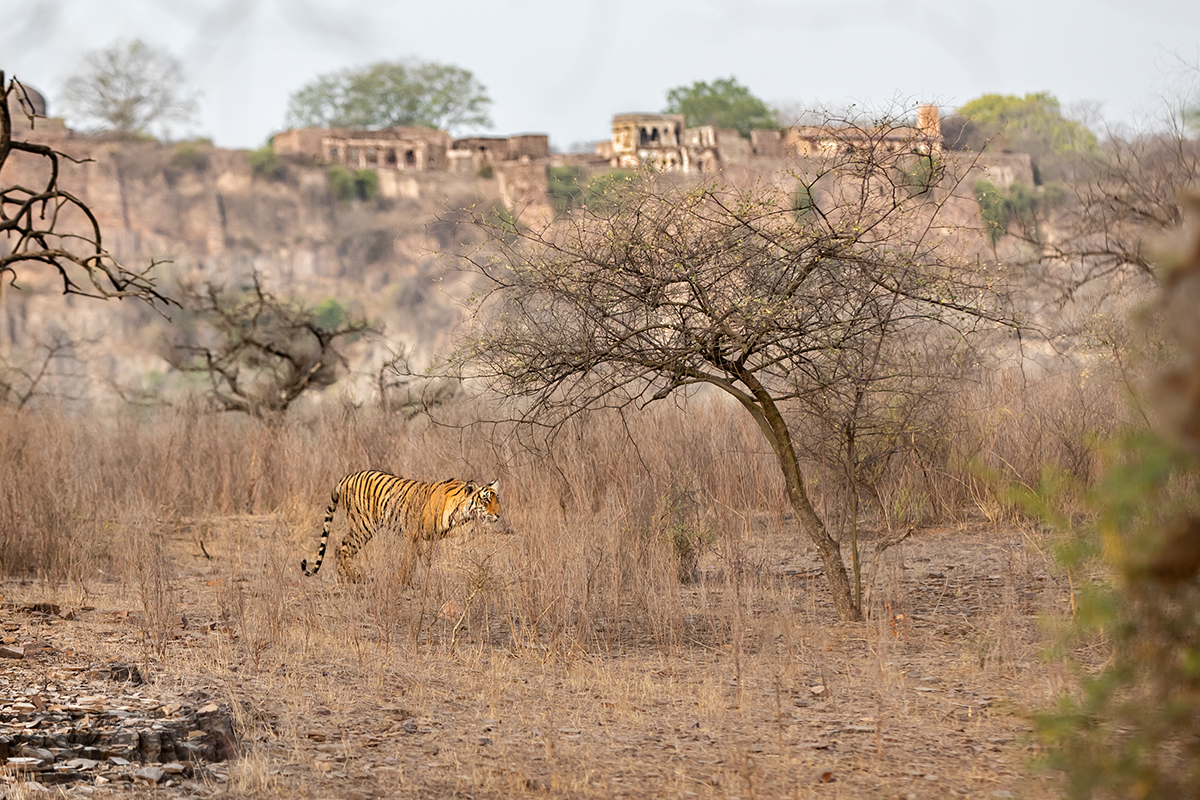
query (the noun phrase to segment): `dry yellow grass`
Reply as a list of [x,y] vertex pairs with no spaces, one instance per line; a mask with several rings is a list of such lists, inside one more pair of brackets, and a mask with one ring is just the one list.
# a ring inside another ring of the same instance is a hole
[[[162,697],[201,696],[225,701],[234,709],[244,748],[240,760],[172,791],[245,797],[901,797],[1054,796],[1054,785],[1029,767],[1028,714],[1067,685],[1061,671],[1037,658],[1043,639],[1036,618],[1069,613],[1069,591],[1032,535],[1008,510],[989,523],[971,510],[942,515],[884,557],[868,623],[838,624],[817,566],[794,527],[772,466],[751,425],[721,406],[636,414],[626,426],[607,416],[563,431],[546,457],[474,428],[437,427],[354,412],[334,413],[276,428],[183,410],[107,421],[28,413],[0,430],[0,497],[10,511],[0,531],[6,551],[5,603],[51,601],[80,610],[74,620],[38,624],[7,611],[13,637],[47,639],[55,649],[18,666],[29,681],[57,664],[138,663]],[[299,559],[313,556],[329,490],[339,475],[371,466],[418,478],[499,478],[509,530],[467,529],[430,550],[407,588],[396,579],[396,543],[379,537],[363,554],[368,583],[343,587],[328,573],[302,580]],[[945,470],[922,489],[914,467],[891,476],[897,495],[969,483]],[[694,582],[680,583],[679,534],[695,545]]]

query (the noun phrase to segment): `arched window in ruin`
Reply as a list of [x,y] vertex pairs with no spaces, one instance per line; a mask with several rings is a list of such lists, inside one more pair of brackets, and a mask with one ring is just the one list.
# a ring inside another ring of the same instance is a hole
[[417,162],[415,150],[410,149],[405,151],[404,160],[406,167],[415,167]]
[[394,148],[389,148],[386,152],[386,163],[390,166],[395,166],[397,162],[397,157],[396,152]]

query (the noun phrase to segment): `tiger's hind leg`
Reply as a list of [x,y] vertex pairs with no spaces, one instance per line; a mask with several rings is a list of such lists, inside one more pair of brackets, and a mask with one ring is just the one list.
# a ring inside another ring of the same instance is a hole
[[345,583],[363,583],[363,574],[352,562],[359,551],[371,538],[370,531],[357,524],[351,524],[351,530],[343,539],[335,552],[337,570],[340,580]]

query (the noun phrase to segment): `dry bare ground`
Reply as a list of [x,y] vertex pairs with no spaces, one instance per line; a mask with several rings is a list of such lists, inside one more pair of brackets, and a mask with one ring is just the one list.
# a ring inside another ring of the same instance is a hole
[[[25,659],[5,661],[3,693],[35,690],[112,698],[117,705],[139,695],[152,703],[226,702],[236,715],[241,754],[235,761],[198,768],[192,778],[168,774],[156,791],[129,770],[106,778],[94,768],[70,794],[156,793],[184,796],[427,797],[1053,797],[1052,786],[1031,772],[1027,714],[1062,688],[1062,678],[1038,660],[1038,614],[1061,615],[1069,600],[1068,589],[1052,576],[1036,543],[1011,531],[926,530],[886,557],[880,588],[885,613],[865,624],[836,624],[814,561],[753,529],[738,541],[736,561],[717,551],[700,559],[701,581],[680,590],[665,639],[643,629],[637,602],[616,603],[605,612],[630,617],[625,625],[598,614],[589,630],[569,632],[539,623],[540,602],[525,607],[517,597],[502,614],[476,613],[481,592],[507,591],[471,583],[484,560],[531,547],[513,535],[484,532],[472,543],[443,544],[409,590],[345,586],[300,578],[296,560],[312,538],[285,535],[277,518],[245,515],[176,526],[165,538],[170,618],[150,619],[143,596],[155,588],[116,582],[93,583],[87,593],[38,583],[5,585],[4,635],[26,645]],[[111,680],[112,662],[138,664],[150,683],[136,688]],[[72,620],[17,610],[35,602],[57,603]],[[4,787],[9,797],[39,797],[38,792],[10,774]]]

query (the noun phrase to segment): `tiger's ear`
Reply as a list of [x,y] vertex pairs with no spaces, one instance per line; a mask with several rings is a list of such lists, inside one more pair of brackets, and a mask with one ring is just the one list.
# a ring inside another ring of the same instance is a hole
[[479,487],[472,481],[467,481],[465,489],[468,494],[475,494]]
[[498,491],[498,479],[491,481],[491,483],[487,486],[494,491]]

